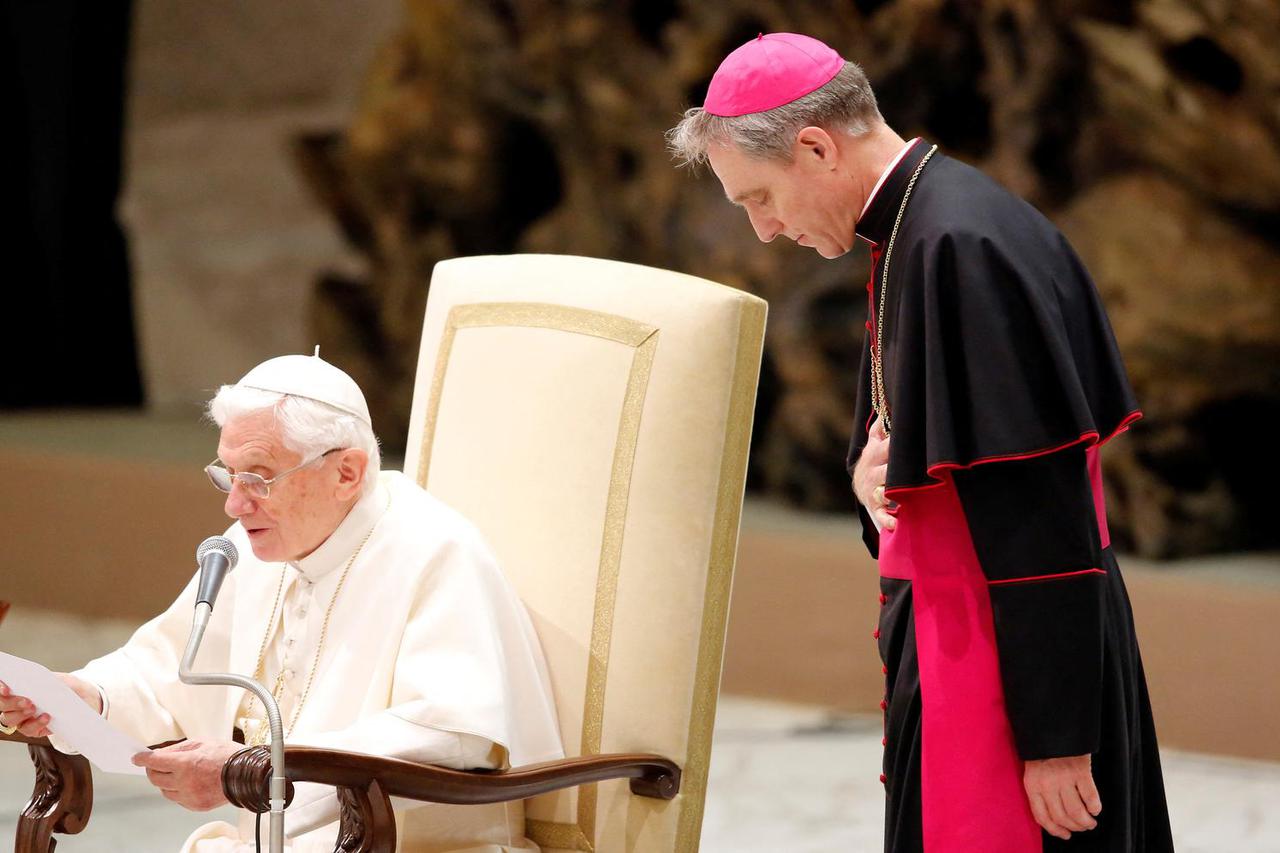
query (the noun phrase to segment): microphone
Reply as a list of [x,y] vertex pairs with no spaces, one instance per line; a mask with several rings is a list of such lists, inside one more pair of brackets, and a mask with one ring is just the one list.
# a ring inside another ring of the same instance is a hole
[[211,610],[227,573],[234,569],[238,561],[238,552],[232,541],[224,536],[216,535],[207,538],[197,547],[196,560],[200,570],[198,592],[196,604],[205,603]]
[[287,802],[287,781],[285,776],[283,723],[276,700],[267,688],[251,678],[232,673],[198,673],[193,671],[194,660],[211,617],[212,607],[226,574],[236,566],[239,557],[235,545],[226,536],[210,536],[197,547],[196,557],[200,570],[197,599],[191,632],[179,668],[179,678],[182,683],[196,685],[223,685],[239,687],[255,694],[267,712],[271,736],[270,750],[272,773],[269,785],[269,801],[270,807],[269,840],[271,853],[281,853],[284,848],[284,812]]

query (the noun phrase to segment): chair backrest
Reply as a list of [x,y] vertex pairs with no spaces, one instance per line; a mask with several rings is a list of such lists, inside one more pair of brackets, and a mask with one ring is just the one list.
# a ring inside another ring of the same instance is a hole
[[671,802],[633,796],[625,781],[606,782],[527,801],[527,834],[548,853],[560,851],[696,851],[698,847],[766,310],[755,296],[691,276],[619,262],[568,256],[518,255],[463,258],[442,262],[434,269],[424,326],[404,471],[478,525],[529,609],[549,664],[567,754],[654,752],[675,760],[683,769],[682,792]]

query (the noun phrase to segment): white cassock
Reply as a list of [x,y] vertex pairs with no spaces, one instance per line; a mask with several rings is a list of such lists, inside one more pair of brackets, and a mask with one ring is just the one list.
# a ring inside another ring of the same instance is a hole
[[[195,671],[255,674],[271,689],[280,675],[278,697],[288,743],[356,751],[463,769],[519,766],[563,757],[546,665],[529,618],[474,526],[398,472],[382,472],[376,489],[358,502],[331,536],[309,556],[288,564],[259,562],[238,522],[226,532],[239,549],[240,564],[226,579],[195,663]],[[252,739],[264,711],[239,688],[183,685],[176,676],[192,620],[196,583],[194,578],[171,607],[139,629],[124,647],[92,662],[76,674],[100,687],[109,721],[145,744],[180,739],[229,740],[235,726]],[[396,801],[400,850],[426,853],[537,850],[524,836],[523,804],[415,807]],[[287,842],[294,853],[334,850],[338,802],[331,787],[300,784],[285,817]],[[183,853],[253,850],[253,815],[244,811],[237,827],[220,821],[202,826],[187,840]]]

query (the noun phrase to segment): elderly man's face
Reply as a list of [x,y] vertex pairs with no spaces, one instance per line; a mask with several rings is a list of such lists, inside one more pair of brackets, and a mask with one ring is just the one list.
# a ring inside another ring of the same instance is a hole
[[708,152],[711,167],[719,179],[729,200],[744,209],[759,239],[767,244],[780,235],[815,250],[826,259],[836,258],[848,252],[853,244],[857,210],[848,210],[848,199],[832,165],[832,148],[815,150],[812,146],[797,143],[793,161],[767,160],[749,156],[733,145],[714,145]]
[[[268,499],[259,500],[248,494],[243,485],[236,481],[226,499],[225,510],[228,516],[241,522],[248,535],[255,556],[264,561],[284,561],[300,559],[324,542],[346,515],[357,491],[344,476],[342,454],[331,454],[271,485]],[[231,472],[255,472],[268,480],[306,461],[283,444],[273,410],[262,410],[228,422],[222,428],[217,456]]]

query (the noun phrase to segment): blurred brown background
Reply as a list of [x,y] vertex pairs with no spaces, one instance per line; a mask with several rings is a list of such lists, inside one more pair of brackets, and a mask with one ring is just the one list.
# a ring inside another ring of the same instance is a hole
[[676,269],[748,289],[770,299],[771,312],[725,678],[725,690],[871,711],[879,697],[879,670],[868,634],[875,620],[873,566],[861,551],[843,464],[862,335],[867,259],[859,250],[833,263],[795,246],[761,245],[712,177],[675,170],[661,135],[702,93],[721,56],[760,31],[797,30],[821,38],[866,67],[889,124],[981,167],[1054,218],[1085,258],[1104,297],[1147,417],[1105,454],[1115,539],[1138,559],[1125,560],[1162,735],[1170,745],[1280,759],[1273,709],[1280,703],[1280,557],[1268,486],[1280,475],[1272,443],[1280,410],[1280,7],[1271,0],[1088,2],[745,2],[297,1],[285,4],[140,0],[132,4],[9,4],[4,14],[16,128],[4,158],[25,191],[11,195],[14,229],[5,232],[15,322],[38,334],[41,347],[8,334],[0,432],[1,597],[22,606],[140,619],[166,604],[190,570],[193,545],[225,523],[199,468],[213,455],[214,432],[199,423],[200,403],[261,359],[313,346],[362,382],[391,453],[402,443],[427,282],[435,261],[460,254],[538,251],[594,255]]

